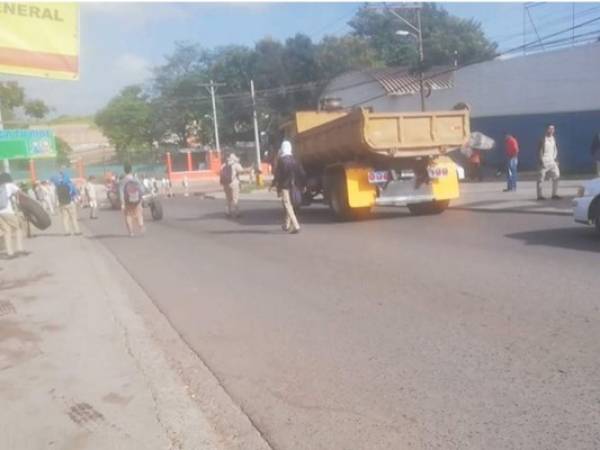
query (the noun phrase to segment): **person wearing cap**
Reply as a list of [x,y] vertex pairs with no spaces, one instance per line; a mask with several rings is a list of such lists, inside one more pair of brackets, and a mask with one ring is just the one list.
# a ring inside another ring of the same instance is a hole
[[275,168],[274,177],[271,188],[276,187],[278,195],[281,198],[284,211],[284,222],[282,229],[293,234],[298,233],[301,229],[295,213],[292,201],[292,191],[297,188],[297,176],[302,174],[302,170],[295,160],[292,154],[292,146],[289,141],[284,140],[281,145],[277,162]]
[[240,163],[239,158],[232,152],[228,157],[225,164],[221,167],[220,176],[220,183],[223,187],[226,198],[227,208],[226,216],[236,218],[240,216],[239,207],[240,178],[238,177],[242,174],[247,173],[252,169],[244,169]]
[[[26,255],[23,249],[23,239],[22,232],[18,216],[13,203],[17,194],[20,190],[18,186],[14,184],[11,176],[7,173],[0,173],[0,231],[3,234],[5,250],[9,259],[11,259],[19,255]],[[12,239],[14,233],[15,238],[17,253],[14,252]]]

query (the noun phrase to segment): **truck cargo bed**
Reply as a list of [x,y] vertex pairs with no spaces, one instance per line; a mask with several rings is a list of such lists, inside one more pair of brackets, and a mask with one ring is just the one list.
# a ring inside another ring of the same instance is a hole
[[[451,148],[461,147],[467,140],[470,134],[469,123],[469,114],[467,110],[417,113],[375,113],[365,109],[358,109],[339,117],[339,112],[337,117],[324,123],[321,117],[319,125],[309,128],[303,127],[298,123],[298,134],[294,137],[296,154],[304,165],[325,164],[377,157],[400,158],[410,158],[441,155]],[[306,116],[297,120],[309,120]]]

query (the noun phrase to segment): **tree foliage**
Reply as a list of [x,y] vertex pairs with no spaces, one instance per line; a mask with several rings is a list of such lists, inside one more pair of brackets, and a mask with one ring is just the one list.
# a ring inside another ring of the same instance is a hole
[[154,138],[153,131],[153,120],[151,104],[140,86],[130,86],[123,89],[118,96],[112,99],[105,108],[96,115],[95,121],[115,148],[119,161],[137,161],[151,150]]
[[[316,108],[319,95],[328,80],[347,71],[399,65],[417,66],[418,62],[417,44],[413,38],[397,36],[396,31],[408,29],[399,19],[389,12],[362,8],[349,23],[353,30],[345,36],[326,36],[319,42],[314,42],[309,36],[298,34],[282,42],[269,37],[262,38],[252,47],[233,45],[209,50],[192,43],[176,43],[174,52],[167,56],[164,65],[155,68],[153,78],[144,92],[140,87],[126,88],[96,116],[96,121],[114,145],[121,158],[130,158],[132,153],[152,151],[152,141],[170,142],[183,148],[191,134],[196,133],[203,144],[214,145],[213,114],[210,93],[206,86],[212,80],[218,82],[216,106],[222,145],[253,140],[252,117],[252,100],[249,94],[252,79],[257,91],[256,102],[260,129],[275,135],[281,123],[295,110]],[[424,4],[421,10],[425,65],[445,65],[470,63],[495,57],[496,45],[487,40],[478,23],[452,16],[434,4]],[[402,12],[411,22],[417,22],[408,12]]]
[[42,100],[28,99],[25,93],[24,88],[14,81],[8,81],[6,82],[0,82],[0,110],[3,122],[8,122],[5,128],[13,128],[23,126],[16,123],[17,115],[21,113],[27,116],[42,120],[51,110]]

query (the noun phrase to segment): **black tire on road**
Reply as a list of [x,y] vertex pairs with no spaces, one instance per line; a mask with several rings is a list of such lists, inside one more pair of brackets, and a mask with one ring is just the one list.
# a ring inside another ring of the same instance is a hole
[[591,210],[591,218],[594,224],[596,231],[600,233],[600,197],[597,197],[593,202],[590,208]]
[[436,200],[428,202],[409,204],[407,206],[412,215],[433,215],[440,214],[448,208],[449,204],[449,200]]
[[162,204],[158,198],[154,198],[151,202],[150,205],[151,215],[153,219],[157,221],[162,219],[163,217],[163,209]]
[[26,219],[38,229],[43,230],[47,229],[51,224],[51,217],[37,201],[22,193],[20,193],[18,199],[20,208]]
[[369,217],[371,213],[371,207],[367,207],[353,208],[349,206],[348,199],[346,181],[343,171],[331,175],[327,184],[327,193],[326,197],[328,200],[329,206],[336,220],[342,221],[361,220]]

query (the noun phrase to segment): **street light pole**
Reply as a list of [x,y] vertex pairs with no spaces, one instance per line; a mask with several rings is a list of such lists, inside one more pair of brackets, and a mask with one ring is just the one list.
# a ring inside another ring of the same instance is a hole
[[256,177],[257,185],[261,186],[262,183],[261,178],[260,170],[261,170],[260,143],[257,115],[255,97],[255,93],[253,80],[250,80],[251,93],[253,110],[254,135],[255,137],[256,159],[257,169],[257,175]]
[[419,77],[420,93],[421,107],[421,111],[425,111],[424,81],[423,80],[423,65],[424,61],[423,42],[422,36],[421,17],[421,11],[419,8],[417,11],[417,22],[418,34],[419,56]]
[[417,10],[417,26],[414,25],[395,11],[392,9],[386,6],[387,10],[400,20],[407,26],[415,32],[404,32],[410,34],[416,37],[418,42],[419,60],[419,86],[420,94],[421,110],[425,112],[425,105],[423,65],[424,57],[422,33],[421,20],[421,11],[420,7],[412,8]]
[[219,140],[218,127],[217,115],[216,110],[215,87],[224,86],[226,85],[223,83],[214,83],[213,80],[210,80],[210,83],[205,84],[201,84],[201,86],[208,88],[211,95],[212,104],[213,112],[213,122],[215,135],[215,139],[216,149],[221,157],[221,152]]

